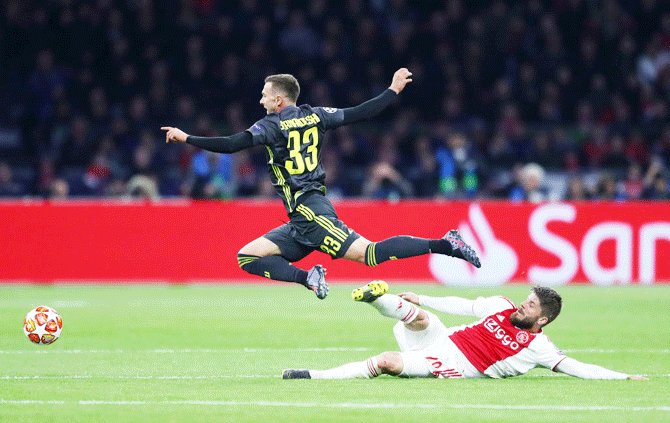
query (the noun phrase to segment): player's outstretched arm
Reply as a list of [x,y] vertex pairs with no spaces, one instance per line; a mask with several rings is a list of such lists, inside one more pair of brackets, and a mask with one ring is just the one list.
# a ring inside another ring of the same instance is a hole
[[244,131],[230,136],[218,137],[200,137],[189,135],[178,128],[166,126],[160,128],[166,131],[166,142],[184,142],[212,152],[223,153],[233,153],[253,146],[253,139],[251,133]]
[[621,379],[644,380],[649,380],[645,377],[640,375],[630,375],[610,370],[597,365],[584,363],[566,356],[556,367],[555,370],[572,376],[584,379]]
[[342,109],[343,115],[343,121],[338,125],[344,125],[368,119],[382,112],[397,96],[405,87],[407,83],[411,82],[411,72],[405,68],[401,68],[395,72],[392,82],[389,88],[376,97],[354,107]]
[[390,85],[389,89],[393,90],[398,95],[405,87],[407,83],[412,82],[411,78],[412,74],[407,68],[399,68],[394,74],[391,85]]
[[171,142],[186,142],[188,135],[183,131],[178,128],[174,127],[165,126],[160,129],[166,131],[166,143]]

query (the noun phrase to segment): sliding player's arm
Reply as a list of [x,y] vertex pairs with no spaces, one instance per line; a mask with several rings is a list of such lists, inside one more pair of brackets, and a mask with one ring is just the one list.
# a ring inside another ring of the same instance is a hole
[[463,315],[479,317],[484,317],[500,311],[514,307],[512,303],[504,297],[499,296],[487,297],[479,297],[474,300],[458,297],[449,296],[447,297],[433,297],[411,293],[400,293],[400,297],[416,305],[428,307],[441,312],[456,315]]
[[584,379],[623,379],[648,380],[646,377],[638,375],[631,375],[610,370],[597,365],[584,363],[569,357],[566,357],[555,366],[554,370],[572,376]]
[[212,152],[223,153],[233,153],[253,146],[253,138],[251,132],[245,131],[230,136],[216,137],[201,137],[189,135],[178,128],[170,127],[162,127],[161,129],[166,131],[166,142],[184,142]]

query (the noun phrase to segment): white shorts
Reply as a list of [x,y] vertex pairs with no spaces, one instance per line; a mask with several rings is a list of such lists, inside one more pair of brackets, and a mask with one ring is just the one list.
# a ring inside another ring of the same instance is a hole
[[394,327],[394,333],[400,349],[403,362],[403,369],[399,377],[434,377],[443,378],[480,377],[481,373],[476,370],[467,360],[448,337],[449,331],[436,315],[428,311],[423,310],[429,317],[429,324],[426,329],[419,331],[413,331],[407,328],[403,322],[398,322]]

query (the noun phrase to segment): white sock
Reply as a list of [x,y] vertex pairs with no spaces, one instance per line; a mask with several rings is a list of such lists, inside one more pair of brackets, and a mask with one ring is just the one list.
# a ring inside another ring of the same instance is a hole
[[373,301],[369,303],[378,310],[382,315],[399,320],[406,324],[410,323],[415,320],[418,315],[419,309],[413,304],[403,299],[396,295],[390,294],[384,294]]
[[342,379],[365,378],[377,377],[381,372],[378,366],[376,357],[373,357],[365,361],[348,363],[339,367],[327,370],[310,370],[309,372],[312,379]]

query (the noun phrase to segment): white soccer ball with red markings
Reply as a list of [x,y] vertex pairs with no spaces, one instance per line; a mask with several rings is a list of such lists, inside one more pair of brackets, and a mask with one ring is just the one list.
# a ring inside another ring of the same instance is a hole
[[62,329],[62,320],[60,315],[53,308],[44,306],[39,306],[27,313],[24,319],[24,332],[31,341],[36,344],[50,344],[56,341],[60,336]]

